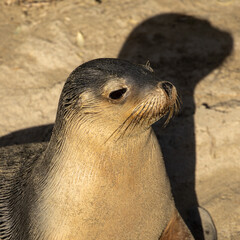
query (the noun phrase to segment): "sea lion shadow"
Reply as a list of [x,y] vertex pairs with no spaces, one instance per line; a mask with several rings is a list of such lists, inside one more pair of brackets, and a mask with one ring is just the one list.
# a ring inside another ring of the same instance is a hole
[[[196,155],[195,131],[194,116],[195,111],[194,90],[197,84],[206,76],[215,69],[219,67],[230,54],[233,47],[233,40],[230,34],[211,25],[209,21],[186,15],[173,13],[161,14],[146,20],[135,28],[128,37],[120,52],[118,57],[122,59],[126,59],[132,62],[143,64],[149,61],[151,66],[160,80],[167,80],[171,82],[176,86],[182,102],[180,113],[173,119],[170,122],[166,129],[162,129],[159,124],[154,124],[154,129],[158,138],[163,154],[167,171],[169,177],[176,206],[182,216],[189,226],[186,211],[197,206],[198,202],[195,190],[195,177]],[[203,234],[193,233],[197,239],[203,239]]]
[[25,144],[34,143],[48,142],[50,139],[52,132],[54,124],[47,124],[45,125],[37,126],[29,128],[19,130],[0,137],[0,147]]

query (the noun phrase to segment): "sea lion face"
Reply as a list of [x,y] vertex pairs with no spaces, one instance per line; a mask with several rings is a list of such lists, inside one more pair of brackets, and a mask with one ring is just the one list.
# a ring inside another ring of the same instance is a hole
[[80,128],[87,125],[87,129],[95,130],[98,136],[101,135],[108,138],[112,137],[119,139],[125,136],[135,135],[150,128],[151,125],[169,112],[169,119],[178,107],[177,92],[175,87],[171,83],[157,79],[152,70],[149,66],[136,65],[124,60],[114,59],[97,59],[84,64],[74,70],[68,79],[63,90],[59,105],[59,118],[64,118],[67,127],[74,124]]

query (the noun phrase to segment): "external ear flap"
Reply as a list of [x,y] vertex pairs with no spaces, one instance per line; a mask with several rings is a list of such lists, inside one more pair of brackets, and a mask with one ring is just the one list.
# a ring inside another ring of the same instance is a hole
[[151,72],[154,72],[154,70],[152,69],[150,65],[150,61],[148,60],[145,65],[143,65],[145,68]]
[[192,235],[182,219],[178,212],[176,211],[173,217],[169,222],[167,226],[159,239],[160,240],[194,240],[194,238],[192,236]]

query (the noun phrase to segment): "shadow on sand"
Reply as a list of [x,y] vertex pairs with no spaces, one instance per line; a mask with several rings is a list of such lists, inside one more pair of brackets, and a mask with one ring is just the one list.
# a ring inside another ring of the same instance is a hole
[[20,130],[16,131],[4,136],[0,137],[0,147],[2,147],[14,145],[18,145],[32,143],[36,143],[45,142],[49,141],[51,136],[52,130],[54,125],[53,124],[49,124],[47,125],[43,125]]

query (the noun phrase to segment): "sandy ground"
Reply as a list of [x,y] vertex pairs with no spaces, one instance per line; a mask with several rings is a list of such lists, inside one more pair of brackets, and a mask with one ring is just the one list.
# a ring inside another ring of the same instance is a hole
[[183,209],[199,204],[210,212],[215,222],[220,240],[240,240],[240,83],[240,14],[240,2],[236,0],[171,0],[133,0],[104,0],[100,1],[88,0],[50,1],[21,1],[20,5],[8,0],[0,2],[0,137],[0,146],[48,141],[55,117],[58,100],[64,81],[72,70],[83,62],[99,57],[118,57],[143,64],[149,60],[153,68],[161,79],[171,81],[176,85],[183,102],[180,112],[164,130],[159,123],[154,127],[162,148],[177,207],[183,214]]

